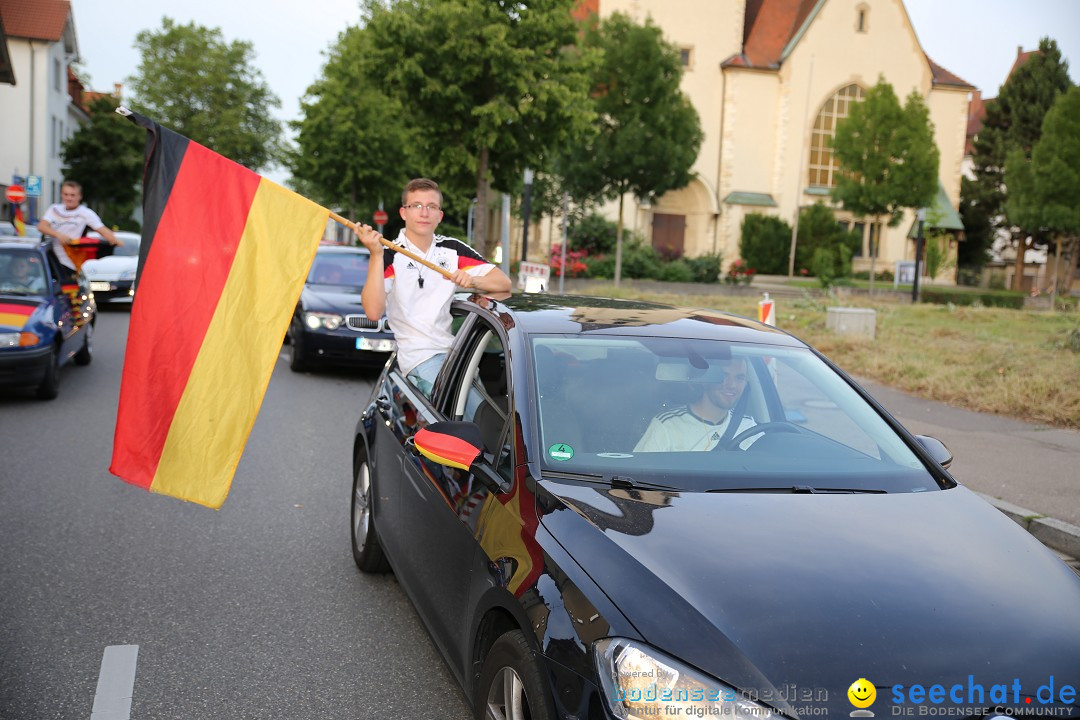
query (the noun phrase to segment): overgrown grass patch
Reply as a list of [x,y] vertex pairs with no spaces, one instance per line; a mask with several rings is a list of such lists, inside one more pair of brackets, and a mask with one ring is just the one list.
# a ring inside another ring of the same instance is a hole
[[[810,343],[850,374],[863,376],[923,397],[960,407],[1016,417],[1039,424],[1080,429],[1080,352],[1072,349],[1070,340],[1080,327],[1080,315],[999,308],[925,304],[911,305],[877,300],[843,304],[874,308],[877,313],[876,338],[872,340],[855,336],[836,334],[825,327],[826,308],[839,302],[809,295],[802,298],[776,298],[777,326]],[[611,286],[591,289],[594,294],[721,310],[756,319],[758,297],[650,293]]]

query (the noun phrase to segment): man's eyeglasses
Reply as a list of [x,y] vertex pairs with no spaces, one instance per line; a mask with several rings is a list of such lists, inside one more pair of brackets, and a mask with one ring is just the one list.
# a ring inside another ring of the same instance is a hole
[[433,203],[425,204],[417,202],[404,205],[403,207],[419,212],[425,209],[432,213],[441,212],[441,206]]

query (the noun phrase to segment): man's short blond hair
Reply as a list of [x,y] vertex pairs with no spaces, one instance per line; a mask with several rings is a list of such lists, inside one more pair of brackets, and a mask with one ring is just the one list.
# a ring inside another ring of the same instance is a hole
[[409,181],[404,188],[402,195],[402,206],[406,206],[409,193],[420,191],[434,191],[439,193],[439,202],[442,203],[442,195],[438,184],[433,180],[426,178],[416,178]]
[[61,183],[61,188],[70,187],[76,190],[82,195],[82,189],[81,184],[75,181],[71,180],[66,180]]

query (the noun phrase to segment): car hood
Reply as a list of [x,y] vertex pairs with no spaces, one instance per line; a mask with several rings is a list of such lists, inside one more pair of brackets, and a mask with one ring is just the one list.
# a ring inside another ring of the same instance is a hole
[[873,712],[891,714],[894,686],[967,684],[969,675],[987,688],[1019,679],[1024,693],[1032,694],[1053,675],[1059,684],[1080,669],[1080,579],[1038,542],[994,508],[963,487],[924,493],[866,494],[685,493],[585,487],[543,479],[538,504],[545,527],[570,552],[648,642],[740,689],[759,693],[786,713],[807,714],[796,702],[785,705],[784,689],[827,694],[828,715],[852,712],[846,691],[858,678],[866,678],[879,689]]
[[82,265],[82,270],[89,279],[119,279],[120,274],[127,271],[135,272],[138,265],[138,257],[130,256],[109,256],[99,259],[88,260]]
[[42,320],[43,316],[38,313],[46,303],[44,299],[39,296],[22,295],[10,293],[0,292],[0,328],[8,332],[12,329],[20,330],[35,321]]
[[331,310],[343,314],[363,313],[360,292],[343,292],[324,287],[317,289],[307,285],[303,291],[302,299],[306,309],[311,310]]

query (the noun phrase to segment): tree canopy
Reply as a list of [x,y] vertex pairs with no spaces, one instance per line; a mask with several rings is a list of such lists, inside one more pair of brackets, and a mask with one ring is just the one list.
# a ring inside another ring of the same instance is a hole
[[973,164],[974,182],[965,184],[965,218],[988,219],[992,227],[1010,229],[1018,249],[1016,283],[1022,281],[1023,245],[1033,230],[1007,214],[1005,204],[1006,192],[1004,174],[1006,158],[1011,151],[1018,150],[1028,159],[1041,135],[1043,118],[1059,94],[1070,87],[1068,68],[1055,41],[1044,37],[1040,42],[1039,49],[1014,71],[1000,88],[998,97],[986,102],[986,114],[974,144]]
[[693,177],[692,168],[703,139],[698,114],[680,87],[682,69],[678,49],[664,39],[661,30],[649,19],[641,26],[622,13],[615,13],[586,32],[585,45],[601,59],[593,74],[592,93],[598,125],[577,144],[564,153],[560,165],[565,184],[576,198],[588,197],[619,198],[619,220],[616,244],[615,282],[621,278],[622,208],[624,194],[631,193],[643,200],[687,186]]
[[194,23],[178,24],[166,16],[159,30],[144,30],[136,36],[135,47],[142,53],[138,71],[129,81],[133,94],[132,107],[159,123],[253,170],[258,170],[277,161],[280,150],[281,123],[270,114],[270,109],[280,107],[280,100],[272,93],[253,63],[254,55],[251,43],[244,41],[225,42],[220,29],[203,27]]
[[139,229],[132,217],[140,193],[146,132],[114,112],[120,101],[110,96],[100,96],[89,104],[90,122],[79,127],[63,145],[62,153],[64,178],[81,184],[85,202],[95,209],[107,225],[116,225],[123,229]]
[[417,164],[415,148],[419,135],[409,116],[397,101],[381,92],[362,70],[373,43],[372,33],[367,29],[354,27],[342,32],[330,51],[321,76],[308,90],[301,102],[301,119],[291,124],[297,132],[297,148],[288,154],[288,163],[297,187],[306,195],[326,205],[345,208],[352,219],[368,218],[381,199],[395,206],[401,189],[410,178],[422,173]]
[[369,0],[365,3],[366,27],[379,42],[371,44],[364,68],[370,80],[401,104],[401,116],[386,115],[384,122],[411,121],[424,132],[417,138],[424,173],[450,186],[465,187],[471,178],[477,193],[476,243],[489,253],[486,227],[488,186],[506,190],[516,186],[525,167],[546,170],[549,150],[571,141],[590,120],[586,102],[587,79],[581,53],[574,48],[578,27],[571,14],[575,0],[525,0],[509,3],[480,0],[401,0],[391,3]]
[[[927,106],[919,94],[913,90],[902,107],[890,83],[879,77],[878,83],[869,90],[862,102],[854,104],[848,117],[839,122],[833,142],[834,151],[842,169],[831,196],[858,217],[887,218],[894,223],[898,221],[903,209],[929,206],[936,194],[938,181],[939,151],[935,143]],[[871,284],[873,280],[875,251],[871,251]]]
[[[1008,188],[1007,211],[1010,218],[1025,227],[1045,230],[1054,235],[1068,237],[1071,261],[1070,270],[1075,271],[1080,232],[1080,102],[1080,87],[1073,87],[1059,96],[1044,118],[1040,137],[1032,149],[1030,161],[1026,158],[1022,147],[1014,147],[1007,157],[1005,177]],[[1070,287],[1074,272],[1067,272],[1066,287]]]

